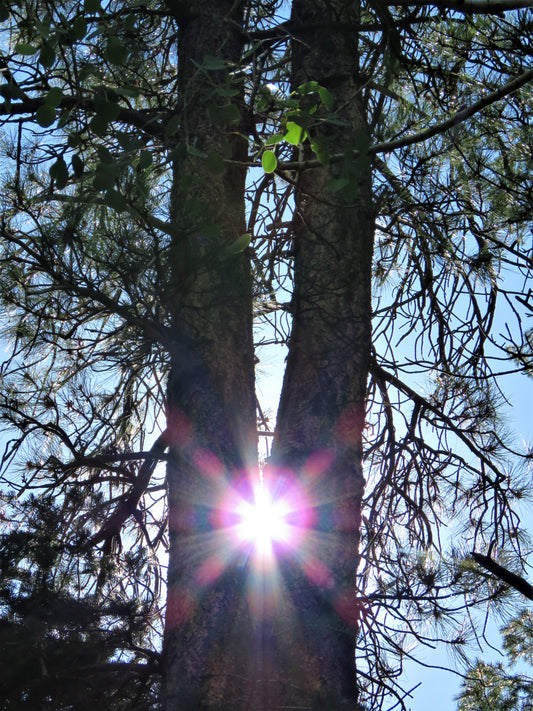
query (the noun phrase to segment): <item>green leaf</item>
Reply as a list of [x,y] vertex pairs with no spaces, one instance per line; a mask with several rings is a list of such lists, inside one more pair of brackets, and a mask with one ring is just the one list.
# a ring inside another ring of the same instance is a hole
[[333,193],[338,192],[344,188],[349,185],[350,182],[348,178],[340,178],[336,179],[333,179],[328,182],[328,190]]
[[215,152],[210,152],[207,157],[207,165],[211,173],[215,175],[219,175],[223,173],[225,169],[225,162],[222,156]]
[[187,153],[192,156],[194,157],[203,158],[207,158],[207,154],[203,151],[199,149],[192,145],[188,144],[187,147]]
[[134,30],[136,26],[137,19],[135,14],[130,14],[125,17],[122,24],[123,28],[128,32],[130,32]]
[[302,127],[298,124],[292,121],[287,121],[287,131],[283,139],[292,145],[298,145],[306,138],[306,133]]
[[80,15],[81,16],[76,17],[72,24],[70,33],[74,40],[82,40],[86,36],[87,32],[87,23],[84,17]]
[[48,91],[45,96],[45,104],[55,109],[59,106],[63,98],[63,94],[62,90],[58,87],[54,87]]
[[179,118],[178,114],[174,114],[165,124],[165,135],[169,137],[173,135],[177,130],[179,126]]
[[9,100],[17,98],[18,99],[25,99],[26,95],[15,82],[11,81],[0,87],[0,95]]
[[271,151],[265,151],[262,156],[262,166],[265,173],[271,173],[275,171],[277,166],[277,159],[275,153]]
[[274,145],[279,143],[283,141],[284,139],[284,134],[277,134],[270,136],[266,141],[266,145]]
[[312,81],[301,84],[297,89],[298,93],[305,95],[307,94],[319,92],[321,86],[315,81]]
[[214,124],[218,126],[226,126],[238,122],[240,118],[240,112],[235,104],[228,103],[223,105],[213,105],[209,107],[208,112],[209,115]]
[[50,45],[46,44],[41,48],[39,59],[39,63],[45,68],[49,68],[55,63],[56,57],[55,51]]
[[120,107],[117,102],[109,98],[107,93],[99,91],[95,93],[94,103],[97,114],[99,116],[107,122],[111,122],[117,118],[120,112]]
[[74,148],[78,147],[81,143],[81,138],[79,134],[77,133],[71,133],[68,137],[67,142],[69,147]]
[[127,203],[123,196],[117,191],[112,188],[105,193],[104,198],[104,203],[109,207],[120,213],[128,209]]
[[226,61],[216,56],[206,55],[204,59],[202,64],[198,65],[201,68],[210,71],[215,71],[224,69],[227,65]]
[[119,66],[125,64],[128,56],[128,51],[126,47],[118,37],[113,36],[108,39],[104,55],[107,60],[111,63]]
[[84,11],[88,13],[98,13],[101,9],[100,0],[84,0]]
[[250,243],[252,236],[250,233],[244,233],[237,238],[232,244],[228,246],[226,250],[228,254],[237,254],[243,252]]
[[294,123],[305,129],[307,129],[313,120],[312,116],[308,112],[304,112],[300,110],[292,111],[287,113],[288,123]]
[[84,163],[82,159],[77,154],[73,154],[71,161],[72,167],[75,177],[79,178],[83,175],[84,169]]
[[117,170],[113,165],[103,163],[105,164],[99,164],[96,170],[93,185],[97,190],[106,191],[113,189],[115,180],[117,174]]
[[39,47],[25,43],[19,43],[15,45],[15,52],[21,55],[27,56],[31,56],[37,53]]
[[141,89],[130,84],[126,84],[120,87],[115,87],[114,90],[117,95],[126,97],[131,98],[136,98],[141,94]]
[[35,28],[43,39],[48,39],[50,32],[50,17],[46,16],[44,22],[35,17],[34,24]]
[[68,181],[68,169],[64,159],[61,157],[56,160],[56,161],[50,168],[49,173],[51,178],[54,180],[56,188],[59,190],[63,189],[66,185]]
[[98,114],[91,119],[89,125],[90,129],[98,136],[103,136],[108,132],[109,122],[102,116]]
[[319,87],[318,92],[321,99],[323,103],[329,111],[333,111],[334,102],[334,98],[332,94],[324,87]]
[[312,151],[316,154],[317,158],[322,164],[327,165],[329,164],[330,156],[330,152],[328,142],[326,138],[322,136],[317,136],[311,143],[311,147]]
[[147,150],[143,150],[140,155],[138,165],[139,169],[145,169],[149,168],[152,164],[153,160],[151,152]]
[[41,127],[45,128],[51,125],[55,122],[56,118],[56,110],[51,106],[44,104],[38,108],[36,112],[36,121]]

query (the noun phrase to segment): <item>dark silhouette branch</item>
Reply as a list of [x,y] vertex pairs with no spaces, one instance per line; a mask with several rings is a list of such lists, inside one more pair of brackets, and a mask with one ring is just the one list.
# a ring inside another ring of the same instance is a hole
[[530,600],[533,600],[533,586],[520,576],[497,563],[490,557],[473,551],[471,554],[476,563],[487,570],[493,575],[518,591]]

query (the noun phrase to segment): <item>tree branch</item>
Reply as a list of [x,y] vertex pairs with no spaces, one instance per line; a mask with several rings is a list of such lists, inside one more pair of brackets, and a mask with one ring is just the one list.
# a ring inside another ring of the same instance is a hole
[[533,79],[533,69],[522,74],[498,89],[485,96],[473,104],[461,110],[449,118],[442,122],[429,127],[422,131],[393,141],[372,145],[368,152],[371,155],[390,152],[399,148],[422,142],[438,134],[443,133],[461,123],[488,106],[519,89]]
[[150,457],[146,459],[141,466],[138,474],[132,487],[125,498],[120,502],[115,510],[107,520],[102,527],[88,542],[88,546],[93,546],[103,541],[107,543],[116,536],[118,536],[123,525],[128,518],[135,513],[139,502],[149,483],[156,465],[163,457],[163,455],[168,445],[168,433],[166,429],[157,439],[150,450]]
[[493,575],[518,591],[530,600],[533,600],[533,586],[520,576],[497,563],[490,557],[472,551],[471,555],[475,562],[486,569]]
[[390,7],[434,7],[438,9],[449,9],[467,14],[484,13],[491,14],[520,9],[529,8],[533,6],[532,0],[401,0],[397,1],[386,2]]

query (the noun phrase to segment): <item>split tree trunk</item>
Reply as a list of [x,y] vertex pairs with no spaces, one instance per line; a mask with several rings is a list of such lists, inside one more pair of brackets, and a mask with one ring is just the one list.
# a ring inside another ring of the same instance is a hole
[[[240,3],[229,0],[203,0],[180,4],[178,49],[180,140],[188,143],[190,151],[175,163],[172,214],[174,229],[172,289],[169,297],[175,316],[175,338],[168,389],[168,423],[172,438],[168,468],[170,549],[164,657],[166,711],[273,710],[284,707],[337,710],[358,708],[354,657],[356,628],[355,574],[357,566],[362,474],[362,433],[371,330],[370,288],[373,226],[369,167],[351,158],[366,132],[357,67],[357,4],[340,0],[293,0],[293,89],[312,79],[328,89],[334,98],[337,115],[346,125],[324,124],[331,152],[345,154],[345,160],[301,172],[296,198],[294,319],[271,464],[297,479],[315,510],[312,553],[280,555],[281,594],[262,617],[249,594],[248,568],[237,559],[222,561],[220,543],[210,528],[209,508],[242,469],[256,464],[252,330],[252,301],[249,268],[245,255],[234,255],[226,247],[244,232],[244,172],[240,167],[220,168],[218,157],[245,158],[246,143],[224,116],[222,86],[241,87],[214,63],[204,63],[207,56],[238,63],[242,48]],[[342,193],[328,191],[330,178],[349,175],[350,186]],[[230,101],[241,107],[239,92]],[[190,209],[190,198],[194,191],[196,208]],[[306,147],[304,158],[316,158]],[[208,226],[221,225],[220,235]]]
[[[335,115],[345,126],[325,124],[320,133],[327,139],[331,166],[303,170],[299,178],[296,198],[293,324],[273,447],[274,465],[294,471],[315,506],[314,549],[310,555],[310,574],[297,558],[282,563],[294,609],[299,611],[300,634],[305,631],[307,655],[314,658],[313,688],[307,696],[310,708],[355,709],[358,695],[354,656],[357,630],[357,606],[355,576],[359,560],[360,509],[364,483],[362,468],[362,438],[371,337],[371,267],[374,225],[369,162],[357,153],[368,143],[357,56],[358,3],[339,0],[293,0],[291,23],[293,30],[292,87],[295,92],[305,82],[316,81],[333,95]],[[333,193],[328,186],[332,178],[348,180],[344,189]],[[315,160],[316,156],[306,147],[303,159]]]
[[245,159],[247,141],[239,136],[238,117],[228,110],[227,90],[236,91],[230,103],[241,110],[242,86],[229,75],[242,53],[241,12],[235,0],[195,0],[188,3],[167,3],[180,7],[178,45],[179,89],[178,101],[180,146],[188,146],[174,160],[172,207],[173,235],[171,289],[167,297],[174,315],[174,339],[168,388],[168,429],[171,440],[167,473],[169,504],[169,557],[166,625],[163,645],[166,711],[192,711],[224,708],[226,699],[236,699],[234,708],[239,709],[243,691],[240,675],[246,667],[248,653],[239,640],[248,628],[244,581],[245,571],[232,560],[224,561],[226,549],[212,522],[213,512],[230,481],[257,461],[251,280],[249,260],[241,253],[235,254],[230,247],[245,230],[244,201],[245,168],[225,165],[223,158]]

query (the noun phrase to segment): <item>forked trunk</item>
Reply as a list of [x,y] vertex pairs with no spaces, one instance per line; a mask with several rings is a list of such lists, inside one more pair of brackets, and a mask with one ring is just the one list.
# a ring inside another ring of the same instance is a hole
[[[369,166],[364,156],[356,158],[367,137],[357,65],[357,10],[354,2],[294,0],[292,17],[293,90],[311,80],[328,89],[342,124],[323,122],[321,130],[331,154],[342,154],[344,159],[302,171],[298,179],[295,218],[295,283],[292,331],[269,476],[287,486],[295,485],[306,503],[305,530],[298,548],[279,550],[275,568],[257,571],[225,545],[224,534],[213,525],[213,510],[230,482],[255,465],[255,407],[253,373],[251,284],[246,256],[233,254],[226,247],[244,231],[244,172],[240,167],[213,171],[218,156],[244,158],[247,149],[234,124],[225,123],[221,87],[234,79],[205,56],[238,63],[242,40],[239,4],[226,0],[194,2],[190,16],[181,22],[179,45],[181,138],[192,148],[175,170],[173,218],[176,231],[172,302],[176,318],[176,340],[168,392],[168,421],[173,440],[168,468],[170,550],[165,645],[166,711],[231,710],[273,711],[283,707],[336,711],[358,708],[354,657],[357,617],[355,586],[362,490],[362,429],[371,332],[370,284],[373,230]],[[193,215],[183,212],[192,186],[201,205]],[[344,190],[329,191],[331,178],[348,179]],[[197,217],[211,211],[209,221],[222,227],[220,235]],[[308,146],[304,148],[304,159],[316,159]],[[197,156],[197,150],[209,155],[207,160]]]

